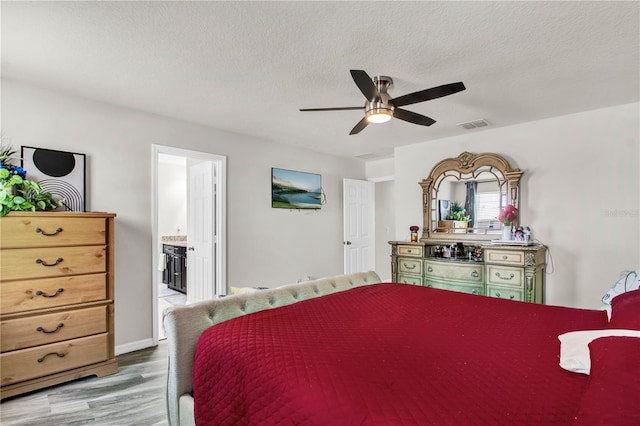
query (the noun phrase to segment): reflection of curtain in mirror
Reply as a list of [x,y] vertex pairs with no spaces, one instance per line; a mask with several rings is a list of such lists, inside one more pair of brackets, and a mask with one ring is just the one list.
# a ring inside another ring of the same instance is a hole
[[466,193],[465,206],[466,214],[470,216],[470,220],[468,226],[471,228],[475,227],[475,222],[476,214],[475,203],[477,188],[477,181],[469,181],[465,183],[466,187]]

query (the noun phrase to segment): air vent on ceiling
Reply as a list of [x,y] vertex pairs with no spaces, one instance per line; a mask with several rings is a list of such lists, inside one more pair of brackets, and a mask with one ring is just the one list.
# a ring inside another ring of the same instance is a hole
[[459,126],[463,128],[468,130],[487,126],[490,124],[484,119],[478,119],[480,120],[475,120],[463,123],[456,124]]

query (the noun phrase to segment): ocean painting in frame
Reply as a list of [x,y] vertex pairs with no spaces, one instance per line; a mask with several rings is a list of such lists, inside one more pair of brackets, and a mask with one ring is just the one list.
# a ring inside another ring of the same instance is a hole
[[276,168],[272,168],[272,208],[302,209],[320,209],[322,202],[321,175],[317,174]]

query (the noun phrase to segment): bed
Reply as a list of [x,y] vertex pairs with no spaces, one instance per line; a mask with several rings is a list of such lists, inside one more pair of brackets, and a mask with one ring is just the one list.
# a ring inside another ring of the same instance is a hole
[[405,284],[383,283],[374,271],[330,278],[167,309],[163,315],[169,350],[169,373],[167,391],[168,414],[171,425],[276,424],[426,424],[449,425],[472,424],[640,424],[640,410],[636,401],[640,386],[640,291],[630,291],[616,296],[611,302],[611,319],[604,310],[587,310],[510,301]]

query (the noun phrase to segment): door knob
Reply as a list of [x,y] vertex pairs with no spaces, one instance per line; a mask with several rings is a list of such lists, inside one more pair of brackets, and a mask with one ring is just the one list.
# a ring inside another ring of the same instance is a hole
[[351,241],[347,241],[343,244],[347,245],[351,245],[353,243]]

